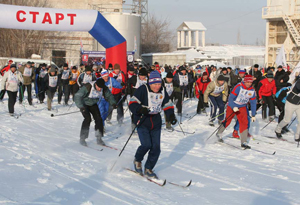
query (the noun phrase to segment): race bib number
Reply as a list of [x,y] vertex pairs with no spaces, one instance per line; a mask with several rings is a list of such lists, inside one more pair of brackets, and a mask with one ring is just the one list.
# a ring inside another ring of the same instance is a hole
[[78,73],[72,73],[72,81],[75,81],[76,80],[78,75],[76,74]]
[[223,92],[224,88],[224,85],[220,87],[219,88],[216,84],[215,89],[213,93],[213,94],[217,95]]
[[41,70],[39,76],[40,78],[44,78],[47,73],[47,71]]
[[89,75],[85,74],[84,76],[83,83],[86,84],[92,82],[92,75]]
[[64,70],[62,74],[62,78],[63,80],[67,80],[69,77],[69,73],[70,75],[69,70]]
[[238,95],[238,96],[234,102],[235,102],[236,104],[243,105],[248,103],[250,98],[252,98],[253,94],[254,96],[254,91],[244,90],[246,89],[241,89]]
[[173,84],[171,83],[167,83],[165,84],[166,86],[166,90],[169,96],[171,96],[173,92]]
[[[161,112],[162,110],[162,104],[164,97],[165,96],[161,93],[153,93],[148,91],[148,102],[149,110],[150,110],[149,114],[157,114]],[[163,91],[164,93],[164,90]]]
[[181,86],[187,86],[188,84],[188,76],[186,75],[179,75],[180,85]]
[[52,87],[56,87],[57,85],[58,77],[56,76],[49,76],[49,86]]
[[24,74],[23,75],[27,77],[30,77],[32,74],[32,68],[29,68],[25,67],[24,72]]

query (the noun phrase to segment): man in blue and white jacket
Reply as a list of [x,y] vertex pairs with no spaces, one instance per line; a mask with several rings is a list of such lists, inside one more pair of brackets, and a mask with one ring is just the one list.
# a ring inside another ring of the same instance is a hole
[[256,96],[254,88],[252,87],[253,79],[252,75],[248,75],[244,77],[244,81],[236,85],[232,91],[229,97],[229,101],[226,112],[226,117],[217,133],[217,137],[218,137],[220,142],[223,142],[221,135],[224,132],[225,128],[229,126],[231,122],[236,114],[240,126],[239,130],[241,134],[241,147],[247,149],[251,149],[247,142],[248,132],[248,114],[247,105],[250,100],[251,108],[251,115],[252,113],[251,121],[254,122],[256,113]]
[[177,121],[174,112],[174,107],[171,101],[167,92],[162,86],[162,80],[158,71],[151,71],[148,84],[143,85],[138,88],[130,100],[129,107],[130,110],[133,114],[133,121],[137,126],[137,130],[141,144],[138,148],[135,155],[134,165],[135,169],[139,174],[143,175],[142,166],[142,162],[147,152],[148,154],[148,158],[145,164],[145,169],[144,173],[146,177],[157,178],[156,174],[152,171],[158,160],[161,151],[160,148],[160,142],[162,121],[160,113],[163,109],[167,117],[167,121],[174,125]]

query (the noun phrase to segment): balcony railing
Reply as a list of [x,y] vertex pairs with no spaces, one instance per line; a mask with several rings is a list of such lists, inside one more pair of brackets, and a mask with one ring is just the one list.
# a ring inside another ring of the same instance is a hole
[[283,15],[283,11],[282,6],[271,6],[269,7],[263,7],[262,12],[262,18],[264,19],[271,18],[275,18],[282,17]]

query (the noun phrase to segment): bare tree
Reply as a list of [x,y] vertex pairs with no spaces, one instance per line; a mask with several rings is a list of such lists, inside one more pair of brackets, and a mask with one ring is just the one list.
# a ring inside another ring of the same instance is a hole
[[[43,31],[25,30],[8,29],[0,28],[0,56],[7,57],[11,57],[26,58],[30,57],[33,53],[40,54],[46,39],[45,37],[48,32]],[[20,5],[24,6],[43,7],[48,7],[50,6],[47,0],[33,0],[27,1],[29,0],[0,0],[0,4]]]
[[170,30],[169,31],[170,21],[167,19],[159,19],[153,15],[149,15],[148,21],[145,24],[142,29],[142,40],[141,45],[142,49],[142,53],[161,52],[166,52],[170,51],[172,42],[174,40],[174,36]]

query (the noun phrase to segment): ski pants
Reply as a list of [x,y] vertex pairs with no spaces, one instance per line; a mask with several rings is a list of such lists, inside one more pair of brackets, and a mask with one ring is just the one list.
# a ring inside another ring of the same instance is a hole
[[24,85],[20,86],[20,91],[19,102],[20,102],[22,103],[24,95],[25,95],[25,87],[27,90],[28,98],[28,102],[31,103],[32,103],[32,93],[31,95],[32,91],[32,84],[28,84],[30,85]]
[[58,88],[57,92],[58,90],[58,102],[60,105],[62,97],[63,93],[62,88],[62,84],[59,84],[57,90]]
[[76,83],[72,85],[69,85],[69,96],[71,94],[73,98],[73,102],[74,101],[74,97],[77,92],[79,89],[79,87],[77,83]]
[[91,113],[95,121],[95,129],[96,133],[100,131],[101,136],[103,136],[103,124],[100,112],[97,104],[93,104],[95,105],[89,106],[85,105],[85,112],[82,112],[82,114],[84,118],[81,128],[80,137],[81,139],[85,139],[88,138],[90,125],[91,121],[92,121],[91,117]]
[[97,104],[98,104],[99,111],[100,111],[103,124],[103,126],[105,125],[105,121],[108,115],[109,111],[109,102],[108,102],[103,98],[100,100],[99,100]]
[[68,104],[70,92],[69,89],[69,85],[67,84],[65,85],[60,85],[58,88],[58,101],[60,104],[62,97],[63,93],[65,97],[64,101],[66,105],[67,104]]
[[[246,106],[248,118],[248,131],[250,128],[250,124],[251,118],[250,117],[248,108]],[[234,125],[234,130],[238,131],[240,126],[239,123],[239,122],[237,119],[235,126]]]
[[51,106],[53,98],[54,98],[55,92],[51,92],[50,90],[45,91],[47,92],[47,106],[48,110],[51,110],[52,106]]
[[200,113],[202,108],[203,110],[204,108],[204,100],[203,102],[204,97],[203,99],[203,94],[199,94],[198,104],[197,109],[197,113]]
[[0,100],[3,100],[6,90],[4,88],[2,91],[1,89],[0,96]]
[[145,168],[148,169],[152,170],[155,166],[157,162],[161,152],[160,147],[161,127],[156,127],[152,130],[145,127],[145,126],[141,126],[137,128],[138,136],[139,134],[139,139],[141,144],[138,148],[135,155],[135,160],[139,162],[142,162],[147,152],[148,152],[148,156],[147,160],[145,164]]
[[[120,101],[122,97],[122,93],[118,93],[120,94],[115,94],[113,95],[115,99],[116,102],[118,103],[117,108],[117,119],[118,123],[122,123],[124,116],[124,114],[123,103],[121,102]],[[109,112],[107,112],[111,114],[108,116],[107,117],[107,118],[110,122],[112,115],[113,111],[113,107],[111,105],[109,108]]]
[[277,133],[281,133],[283,127],[284,127],[290,123],[292,119],[293,114],[295,111],[298,120],[298,124],[296,133],[295,134],[295,139],[299,139],[300,135],[300,105],[296,105],[291,103],[287,101],[286,100],[285,110],[285,114],[283,119],[277,126],[275,130]]
[[219,108],[218,116],[218,120],[222,121],[224,118],[224,108],[225,106],[223,101],[222,100],[222,95],[220,95],[217,97],[216,97],[209,95],[209,101],[211,105],[211,111],[210,118],[210,122],[213,122],[215,119],[217,111],[217,108]]
[[277,107],[280,112],[279,118],[278,119],[278,123],[279,123],[283,120],[285,113],[285,104],[281,102],[277,102]]
[[270,117],[274,117],[275,113],[275,108],[274,101],[272,96],[262,96],[263,103],[262,106],[262,118],[265,119],[267,118],[267,107],[269,108],[269,114],[268,116]]
[[226,117],[221,126],[218,132],[218,134],[220,134],[224,132],[224,131],[230,124],[235,115],[236,115],[240,125],[239,129],[241,137],[241,143],[243,143],[247,142],[248,130],[248,119],[247,108],[245,107],[241,107],[238,112],[233,112],[233,109],[229,106],[227,106],[226,115]]
[[17,96],[17,92],[12,92],[7,90],[8,98],[9,96],[8,103],[8,107],[9,113],[12,113],[10,114],[14,113],[14,106],[16,102]]
[[177,100],[176,106],[178,115],[179,114],[182,114],[182,106],[183,100],[182,96],[183,98],[183,94],[178,92],[174,92],[174,93],[175,102]]

